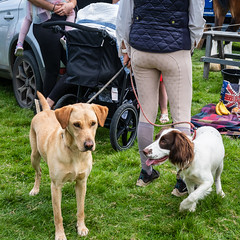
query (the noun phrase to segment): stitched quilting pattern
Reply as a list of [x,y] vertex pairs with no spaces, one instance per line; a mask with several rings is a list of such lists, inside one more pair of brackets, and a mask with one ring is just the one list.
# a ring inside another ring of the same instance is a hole
[[135,7],[134,11],[133,22],[130,34],[130,42],[131,46],[139,50],[154,52],[169,52],[186,49],[184,50],[190,49],[190,37],[188,29],[188,0],[135,0]]

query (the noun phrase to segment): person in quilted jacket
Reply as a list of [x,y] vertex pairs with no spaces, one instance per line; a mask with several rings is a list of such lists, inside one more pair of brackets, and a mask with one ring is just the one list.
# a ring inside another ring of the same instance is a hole
[[[146,158],[142,151],[147,146],[153,141],[154,126],[148,122],[155,123],[158,111],[159,85],[160,73],[163,77],[169,101],[170,111],[174,123],[191,121],[192,85],[192,70],[191,53],[201,39],[205,22],[203,15],[205,0],[150,0],[146,1],[140,0],[121,0],[120,2],[117,20],[117,39],[119,47],[119,56],[123,56],[124,63],[128,63],[128,67],[132,67],[136,83],[139,100],[143,110],[148,119],[140,112],[137,136],[142,169],[139,177],[137,181],[137,186],[145,186],[150,183],[155,179],[159,177],[159,172],[152,168],[146,165]],[[176,185],[172,193],[177,196],[186,194],[187,190],[184,182],[179,178]],[[173,127],[190,135],[190,124],[178,124]]]

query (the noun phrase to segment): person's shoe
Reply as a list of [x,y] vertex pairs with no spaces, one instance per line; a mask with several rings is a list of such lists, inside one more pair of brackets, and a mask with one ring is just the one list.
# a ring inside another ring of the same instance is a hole
[[22,44],[20,43],[18,43],[16,47],[15,52],[14,51],[15,56],[23,56],[23,49],[24,51]]
[[165,123],[170,121],[169,120],[168,114],[161,114],[160,117],[160,119],[159,119],[161,123]]
[[66,49],[66,39],[64,35],[61,39],[60,37],[60,41],[65,51]]
[[148,175],[146,171],[142,169],[140,173],[140,175],[137,181],[136,185],[142,187],[146,186],[152,182],[153,180],[158,178],[160,174],[159,173],[157,170],[153,169],[152,170],[152,174],[150,175]]
[[174,189],[173,190],[171,194],[175,196],[180,197],[186,195],[188,192],[186,185],[182,179],[177,179],[177,182]]

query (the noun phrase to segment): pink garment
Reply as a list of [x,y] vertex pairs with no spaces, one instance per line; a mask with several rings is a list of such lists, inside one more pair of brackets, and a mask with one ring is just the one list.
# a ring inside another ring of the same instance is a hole
[[19,33],[18,42],[21,46],[22,47],[26,36],[29,30],[30,26],[32,22],[31,20],[30,20],[26,17],[25,17],[22,23],[20,32]]
[[[34,6],[31,2],[27,1],[26,16],[26,17],[29,21],[39,23],[41,23],[48,20],[49,18],[50,20],[51,14],[48,10],[38,7]],[[39,21],[34,18],[38,17],[40,21],[40,22]]]
[[[32,2],[27,1],[27,7],[26,18],[30,21],[34,23],[39,24],[46,21],[51,18],[51,12],[45,9],[38,7],[37,7],[31,3]],[[75,13],[73,10],[70,15],[68,15],[66,20],[72,22],[74,22],[75,18]],[[67,2],[69,1],[63,0],[46,0],[49,2],[53,4],[58,4],[60,3]]]

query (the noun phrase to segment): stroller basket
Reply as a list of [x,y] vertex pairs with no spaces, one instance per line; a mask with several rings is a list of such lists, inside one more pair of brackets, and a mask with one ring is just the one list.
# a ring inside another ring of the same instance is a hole
[[[105,85],[115,74],[123,66],[118,54],[116,42],[114,38],[110,36],[106,30],[102,29],[93,28],[77,24],[64,21],[57,21],[53,22],[49,22],[43,23],[43,26],[48,28],[51,27],[57,31],[63,32],[66,37],[67,41],[67,54],[68,58],[67,71],[68,76],[66,80],[67,83],[86,87],[101,87]],[[114,81],[113,86],[121,88],[121,80],[124,76],[124,70]],[[63,25],[72,26],[75,29],[68,31],[62,30],[59,26]]]
[[[67,72],[68,76],[66,80],[68,83],[88,87],[101,87],[106,84],[109,79],[113,77],[118,70],[123,66],[120,60],[117,55],[116,45],[116,41],[112,38],[109,35],[105,30],[98,30],[93,31],[91,27],[87,29],[79,29],[68,31],[66,33],[67,43],[68,59]],[[124,72],[121,73],[113,83],[111,86],[120,87],[119,82],[123,77]]]

